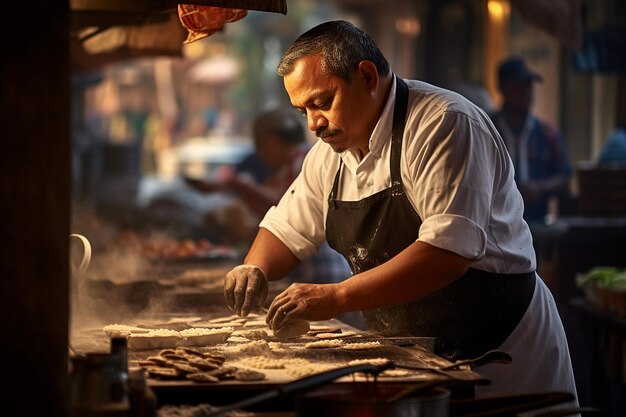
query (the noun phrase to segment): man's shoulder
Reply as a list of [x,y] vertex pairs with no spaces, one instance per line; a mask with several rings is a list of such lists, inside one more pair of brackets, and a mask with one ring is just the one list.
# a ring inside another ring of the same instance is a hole
[[481,109],[467,98],[457,92],[418,80],[406,80],[410,93],[409,101],[413,104],[412,111],[418,111],[433,114],[443,115],[447,113],[453,113],[466,115],[474,119],[481,119],[484,117]]

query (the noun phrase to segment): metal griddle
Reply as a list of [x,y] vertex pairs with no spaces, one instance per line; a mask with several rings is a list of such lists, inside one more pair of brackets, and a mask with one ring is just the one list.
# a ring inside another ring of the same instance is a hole
[[[451,365],[451,363],[433,353],[434,342],[433,338],[384,338],[352,327],[337,320],[330,320],[321,322],[311,322],[312,326],[321,326],[356,332],[358,335],[341,338],[347,342],[380,342],[380,346],[373,349],[361,350],[346,350],[338,348],[310,349],[304,347],[307,342],[318,340],[315,336],[307,335],[295,340],[281,342],[288,350],[288,354],[274,356],[278,357],[301,358],[314,363],[321,363],[338,367],[347,366],[351,360],[384,357],[399,365],[425,368],[426,370],[412,372],[409,376],[397,377],[378,377],[378,383],[400,383],[413,384],[426,381],[440,381],[447,384],[451,381],[462,389],[469,389],[473,390],[473,386],[489,382],[480,374],[468,369],[440,372],[435,369]],[[263,381],[246,381],[228,380],[212,383],[148,378],[148,385],[153,389],[161,404],[208,403],[218,405],[229,404],[293,382],[300,378],[290,375],[285,369],[263,369],[266,377]],[[102,331],[102,326],[97,326],[72,332],[72,348],[78,353],[101,351],[108,351],[110,342],[107,335]],[[239,356],[235,351],[236,343],[228,342],[224,344],[197,348],[227,357],[227,364]],[[364,375],[347,375],[337,379],[333,383],[365,384],[372,382],[372,377]],[[129,363],[158,354],[161,349],[152,350],[129,350],[128,355]],[[180,330],[180,323],[167,325],[168,319],[167,315],[162,315],[160,325],[158,318],[145,319],[146,326],[167,328],[173,326]],[[285,406],[283,398],[280,404],[266,403],[266,407],[280,408]],[[137,325],[141,323],[140,318],[134,323],[123,323]]]

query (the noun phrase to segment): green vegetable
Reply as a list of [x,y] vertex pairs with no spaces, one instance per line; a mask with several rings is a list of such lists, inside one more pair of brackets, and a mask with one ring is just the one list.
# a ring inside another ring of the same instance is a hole
[[577,285],[581,288],[591,284],[607,288],[626,288],[626,268],[622,268],[606,266],[595,267],[583,274],[579,274],[576,279]]

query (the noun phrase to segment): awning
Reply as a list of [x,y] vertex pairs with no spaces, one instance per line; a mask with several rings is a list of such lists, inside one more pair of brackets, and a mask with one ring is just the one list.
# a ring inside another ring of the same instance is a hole
[[580,10],[580,6],[576,0],[510,0],[513,7],[521,14],[525,21],[534,26],[545,31],[559,40],[563,44],[572,49],[579,49],[582,45],[582,20]]
[[89,71],[117,61],[143,56],[181,56],[183,44],[187,38],[188,32],[179,18],[178,4],[190,4],[223,8],[243,9],[287,14],[286,0],[110,0],[70,0],[72,53],[72,61],[75,69],[81,71]]

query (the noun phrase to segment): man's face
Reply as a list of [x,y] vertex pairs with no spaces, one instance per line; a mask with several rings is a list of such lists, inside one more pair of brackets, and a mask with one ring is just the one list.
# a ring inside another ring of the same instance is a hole
[[[320,56],[316,54],[303,57],[296,61],[293,71],[284,77],[284,84],[293,106],[301,112],[307,119],[307,125],[321,140],[330,145],[335,152],[342,152],[348,149],[362,148],[367,149],[371,133],[377,119],[374,103],[373,94],[364,79],[359,76],[359,72],[355,70],[355,76],[350,84],[338,77],[324,73],[321,68]],[[372,117],[376,118],[372,124]]]

